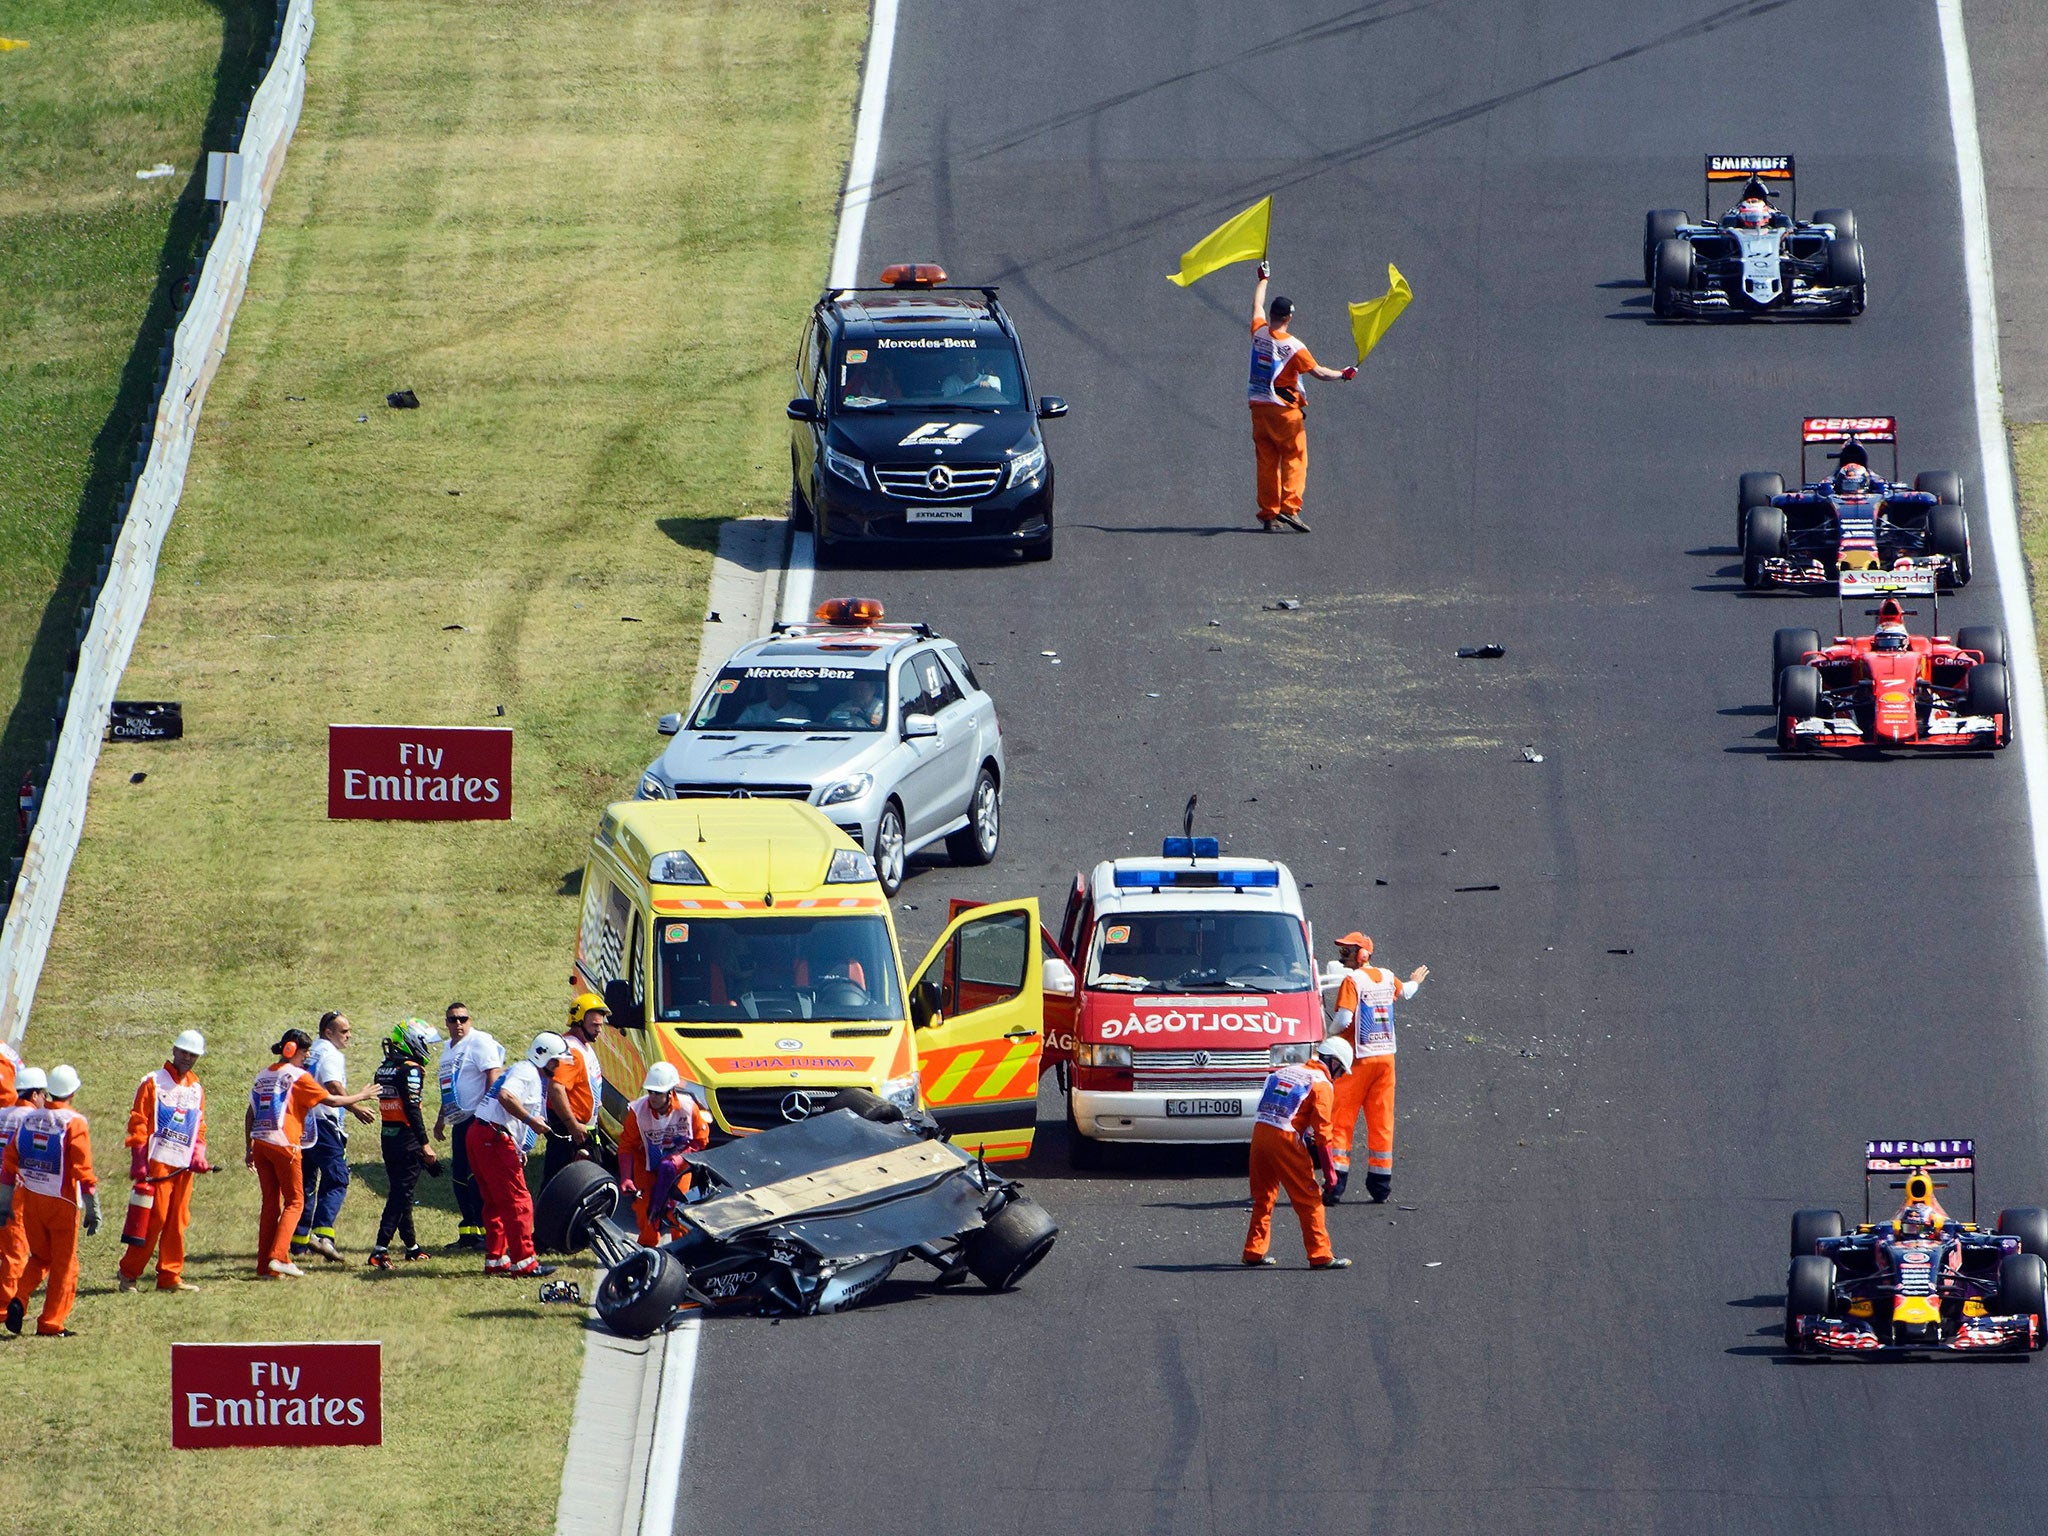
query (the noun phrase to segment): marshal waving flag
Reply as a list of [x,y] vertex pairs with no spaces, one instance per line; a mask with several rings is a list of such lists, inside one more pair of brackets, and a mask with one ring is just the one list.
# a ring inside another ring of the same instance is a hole
[[1375,300],[1350,304],[1349,309],[1359,362],[1363,362],[1407,306],[1412,296],[1409,284],[1397,267],[1388,263],[1389,288],[1386,294]]
[[1264,259],[1267,249],[1272,199],[1270,195],[1229,220],[1184,253],[1179,271],[1169,276],[1168,281],[1184,287],[1225,266]]

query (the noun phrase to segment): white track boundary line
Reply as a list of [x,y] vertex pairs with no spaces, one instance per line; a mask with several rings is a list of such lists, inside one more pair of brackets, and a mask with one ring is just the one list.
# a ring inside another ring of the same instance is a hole
[[[834,288],[855,286],[859,280],[859,264],[868,208],[872,201],[897,28],[898,0],[874,0],[869,45],[856,121],[856,128],[827,283]],[[798,532],[792,537],[778,618],[789,624],[809,619],[815,576],[815,550],[813,534]]]
[[1974,90],[1961,0],[1936,0],[1960,190],[1967,295],[1969,300],[1975,404],[1982,465],[1981,502],[1987,511],[2010,653],[2008,661],[2027,796],[2033,861],[2040,902],[2044,944],[2048,944],[2048,718],[2005,425],[1999,363],[1999,336],[1987,200]]
[[[862,241],[877,166],[898,15],[898,0],[875,0],[854,139],[828,280],[833,287],[852,286],[856,281]],[[666,1335],[639,1536],[669,1536],[675,1527],[691,1397],[698,1356],[700,1327],[694,1318]],[[778,616],[787,623],[809,617],[815,571],[812,535],[798,532],[791,539]]]

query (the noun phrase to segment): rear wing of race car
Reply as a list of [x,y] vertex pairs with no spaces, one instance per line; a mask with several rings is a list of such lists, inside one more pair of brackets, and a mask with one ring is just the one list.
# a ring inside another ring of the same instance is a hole
[[1838,460],[1842,448],[1853,442],[1860,446],[1875,443],[1891,444],[1891,471],[1888,478],[1895,483],[1898,479],[1898,433],[1896,417],[1868,415],[1864,416],[1817,416],[1803,419],[1801,432],[1800,483],[1802,487],[1815,482],[1808,472],[1808,452],[1817,446],[1835,449],[1825,457]]
[[1865,1165],[1865,1224],[1871,1222],[1871,1180],[1883,1174],[1890,1190],[1906,1191],[1924,1175],[1930,1192],[1949,1188],[1948,1182],[1933,1178],[1938,1173],[1966,1173],[1970,1175],[1971,1223],[1977,1221],[1976,1163],[1973,1139],[1873,1140],[1866,1142]]
[[[1938,606],[1938,575],[1933,568],[1922,565],[1890,570],[1859,570],[1843,569],[1838,571],[1838,634],[1846,635],[1846,605],[1851,599],[1873,599],[1888,596],[1924,596],[1930,598],[1932,633],[1940,634]],[[1876,615],[1878,609],[1868,609],[1866,615]],[[1911,616],[1918,611],[1909,609],[1905,613]]]
[[1705,218],[1708,223],[1715,222],[1714,189],[1717,184],[1733,184],[1735,191],[1728,199],[1727,206],[1733,206],[1740,196],[1740,188],[1754,178],[1762,183],[1775,197],[1775,184],[1782,182],[1789,190],[1788,214],[1796,220],[1797,210],[1794,158],[1790,155],[1752,155],[1708,154],[1705,158]]

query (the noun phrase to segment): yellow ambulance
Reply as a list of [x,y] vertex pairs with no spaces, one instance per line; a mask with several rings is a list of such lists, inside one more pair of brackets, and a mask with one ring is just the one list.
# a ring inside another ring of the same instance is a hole
[[614,1133],[653,1061],[671,1061],[726,1135],[743,1135],[821,1114],[839,1089],[858,1085],[906,1109],[928,1109],[960,1147],[993,1160],[1028,1156],[1034,1125],[1044,1023],[1037,899],[998,902],[958,913],[906,986],[893,918],[869,855],[808,803],[768,798],[621,801],[605,807],[584,871],[574,987],[603,995],[611,1014],[597,1047],[606,1080],[602,1117]]

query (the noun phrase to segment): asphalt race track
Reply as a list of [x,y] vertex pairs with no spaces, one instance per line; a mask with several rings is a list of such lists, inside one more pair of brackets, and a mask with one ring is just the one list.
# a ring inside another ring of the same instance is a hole
[[[2045,1364],[1793,1362],[1777,1348],[1790,1209],[1859,1202],[1863,1137],[1976,1136],[1985,1206],[2045,1202],[2041,933],[2018,754],[1953,761],[1780,760],[1769,741],[1769,638],[1776,624],[1833,625],[1832,598],[1745,595],[1731,541],[1737,472],[1794,468],[1802,412],[1897,412],[1904,472],[1951,466],[1978,482],[1954,163],[1935,10],[1927,0],[1296,0],[973,5],[907,0],[862,268],[919,257],[1004,288],[1041,391],[1074,409],[1049,427],[1061,510],[1055,563],[820,573],[818,594],[868,593],[959,638],[1003,709],[1011,770],[1002,856],[986,871],[922,862],[897,905],[913,949],[936,933],[949,895],[1037,892],[1055,918],[1077,866],[1155,847],[1191,791],[1230,850],[1280,856],[1305,883],[1320,943],[1358,923],[1400,971],[1426,960],[1435,977],[1405,1012],[1394,1204],[1332,1213],[1348,1274],[1308,1274],[1285,1210],[1275,1226],[1281,1271],[1242,1271],[1243,1155],[1142,1156],[1110,1175],[1070,1175],[1050,1077],[1028,1178],[1065,1236],[1018,1293],[895,1291],[855,1314],[801,1323],[715,1322],[703,1340],[677,1529],[692,1532],[1814,1532],[2033,1525]],[[1638,276],[1642,211],[1697,203],[1706,151],[1797,153],[1801,205],[1856,208],[1871,267],[1871,310],[1852,325],[1654,326]],[[1354,384],[1314,387],[1307,537],[1255,532],[1244,378],[1250,269],[1170,287],[1180,250],[1263,193],[1275,192],[1274,279],[1323,362],[1350,361],[1344,302],[1378,295],[1390,259],[1412,280],[1416,301]],[[1942,608],[1943,628],[1999,618],[1987,531],[1977,528],[1977,583]],[[1456,661],[1454,648],[1490,640],[1504,660]]]

